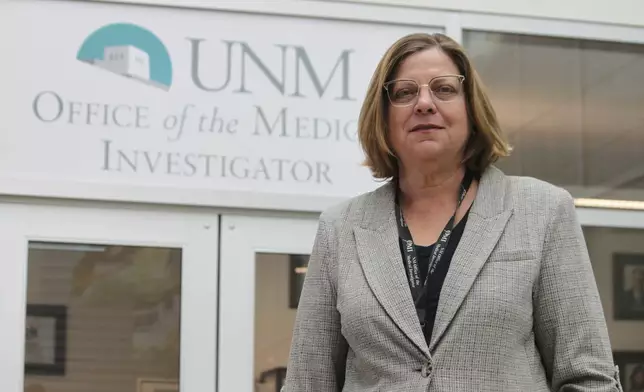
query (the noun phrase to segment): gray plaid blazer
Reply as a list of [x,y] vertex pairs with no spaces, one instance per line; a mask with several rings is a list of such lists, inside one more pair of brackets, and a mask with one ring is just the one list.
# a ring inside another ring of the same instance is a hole
[[298,309],[284,390],[291,392],[487,391],[492,392],[620,392],[619,373],[613,362],[606,324],[587,250],[572,198],[567,191],[533,178],[507,176],[492,166],[484,173],[462,237],[443,286],[431,342],[426,343],[416,314],[401,257],[394,211],[394,189],[390,183],[322,213]]

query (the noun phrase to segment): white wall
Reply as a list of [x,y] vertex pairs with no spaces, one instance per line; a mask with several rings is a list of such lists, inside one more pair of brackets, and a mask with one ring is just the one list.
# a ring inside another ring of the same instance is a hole
[[435,0],[431,1],[421,0],[281,0],[245,1],[233,2],[222,0],[94,0],[99,1],[145,4],[156,4],[183,7],[208,8],[263,8],[272,6],[277,3],[279,9],[282,3],[364,3],[391,6],[398,8],[411,8],[410,13],[422,9],[427,9],[486,14],[502,15],[602,23],[635,26],[644,26],[644,2],[637,0],[616,0],[609,2],[590,2],[583,0],[521,0],[517,1],[509,0]]
[[[355,2],[386,4],[401,7],[412,7],[494,14],[521,16],[593,22],[639,26],[644,26],[644,20],[641,16],[644,12],[644,2],[637,0],[616,0],[608,2],[590,2],[582,0],[517,0],[434,0],[430,2],[425,0],[349,0]],[[348,0],[334,0],[338,1],[350,1]]]

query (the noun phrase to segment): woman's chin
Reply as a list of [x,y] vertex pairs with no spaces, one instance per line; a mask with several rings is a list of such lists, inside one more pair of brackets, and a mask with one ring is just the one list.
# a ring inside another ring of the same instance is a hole
[[436,158],[436,157],[444,155],[445,150],[444,146],[440,142],[433,140],[426,140],[417,143],[414,147],[411,152],[415,158],[423,160]]

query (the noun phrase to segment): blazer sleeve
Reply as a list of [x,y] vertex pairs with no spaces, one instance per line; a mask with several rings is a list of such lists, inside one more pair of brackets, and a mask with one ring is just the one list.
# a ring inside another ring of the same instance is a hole
[[534,293],[534,324],[535,336],[552,389],[556,392],[622,392],[618,369],[614,366],[608,333],[601,302],[581,227],[578,221],[573,199],[567,191],[562,190],[554,199],[557,203],[550,217],[544,239],[543,252],[539,276]]
[[336,307],[337,292],[336,288],[337,276],[336,243],[331,224],[326,222],[323,215],[320,220],[313,248],[310,257],[296,316],[286,377],[283,391],[292,392],[337,392],[343,389],[347,349],[347,344],[341,333],[340,315]]

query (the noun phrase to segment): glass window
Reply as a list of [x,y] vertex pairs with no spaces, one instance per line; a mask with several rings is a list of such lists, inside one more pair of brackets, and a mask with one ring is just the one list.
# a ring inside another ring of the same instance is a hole
[[257,392],[272,392],[279,391],[283,383],[286,371],[296,313],[308,261],[309,255],[269,254],[261,253],[256,255],[255,325],[255,383]]
[[25,392],[104,392],[179,391],[181,275],[182,254],[180,249],[148,247],[92,245],[33,242],[29,244],[27,300],[25,342]]
[[606,317],[616,362],[620,365],[622,381],[626,391],[644,390],[644,231],[633,229],[622,229],[595,227],[584,227],[584,233]]
[[640,45],[474,31],[466,31],[464,35],[464,45],[488,89],[502,126],[515,149],[512,157],[499,163],[499,167],[509,174],[533,176],[567,188],[576,197],[630,200],[644,200],[644,118],[640,107],[644,99],[644,45]]

